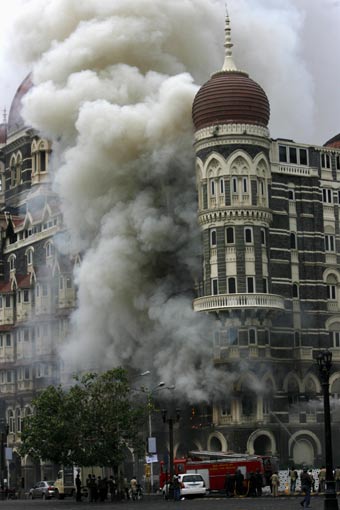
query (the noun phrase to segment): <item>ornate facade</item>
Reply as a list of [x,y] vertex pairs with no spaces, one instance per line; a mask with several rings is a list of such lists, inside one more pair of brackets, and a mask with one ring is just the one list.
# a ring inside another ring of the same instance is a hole
[[5,479],[7,470],[11,485],[28,487],[45,476],[49,479],[55,475],[54,466],[39,466],[29,458],[21,459],[15,451],[19,442],[23,417],[32,412],[31,401],[38,390],[50,384],[59,384],[63,371],[56,354],[67,333],[69,315],[75,304],[75,289],[73,283],[73,269],[78,257],[71,258],[61,254],[58,247],[65,230],[57,196],[52,189],[51,143],[41,138],[35,131],[24,126],[20,113],[21,99],[31,85],[29,76],[19,88],[13,100],[8,120],[0,126],[0,176],[1,190],[0,195],[1,207],[0,218],[1,238],[0,261],[0,377],[2,442],[13,448],[13,459],[7,461],[2,456],[1,477]]
[[[198,201],[198,220],[202,233],[202,274],[193,305],[196,312],[213,314],[218,318],[213,340],[214,363],[236,376],[226,398],[214,402],[209,426],[214,428],[208,435],[198,432],[191,446],[198,448],[278,455],[283,466],[293,463],[319,466],[323,459],[323,411],[321,401],[321,389],[314,358],[320,350],[332,350],[334,371],[330,380],[330,391],[333,397],[333,425],[339,424],[338,400],[340,382],[340,134],[322,146],[314,146],[283,139],[271,140],[267,126],[269,118],[269,103],[265,93],[246,73],[239,71],[233,61],[229,19],[226,19],[226,57],[222,70],[214,74],[198,92],[193,103]],[[335,462],[340,463],[340,452],[334,450]]]

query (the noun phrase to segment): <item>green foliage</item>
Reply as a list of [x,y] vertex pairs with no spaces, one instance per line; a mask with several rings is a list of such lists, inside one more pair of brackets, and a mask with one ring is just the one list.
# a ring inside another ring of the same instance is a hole
[[137,454],[143,454],[144,441],[139,432],[145,423],[147,411],[147,401],[143,405],[134,402],[128,382],[126,372],[121,368],[116,368],[101,374],[88,373],[80,377],[75,377],[75,384],[67,390],[60,386],[56,387],[51,386],[42,391],[33,401],[34,409],[34,414],[24,419],[22,437],[21,455],[29,454],[34,457],[66,465],[74,464],[82,466],[109,466],[116,467],[124,460],[126,447],[132,447]]

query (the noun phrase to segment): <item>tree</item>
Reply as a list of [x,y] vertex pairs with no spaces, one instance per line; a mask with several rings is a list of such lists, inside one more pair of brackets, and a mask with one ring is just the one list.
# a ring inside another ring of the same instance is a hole
[[24,419],[20,455],[28,454],[34,457],[66,465],[75,464],[81,466],[111,466],[115,468],[124,460],[126,447],[132,447],[137,454],[142,454],[144,449],[144,442],[139,432],[145,423],[147,409],[147,405],[134,402],[128,382],[126,371],[121,368],[116,368],[101,374],[93,373],[88,373],[80,377],[75,377],[75,384],[68,389],[50,386],[41,392],[33,401],[34,413]]

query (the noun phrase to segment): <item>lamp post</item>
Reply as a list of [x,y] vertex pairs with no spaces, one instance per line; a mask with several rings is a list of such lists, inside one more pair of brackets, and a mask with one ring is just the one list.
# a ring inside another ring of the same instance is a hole
[[[148,413],[149,433],[149,437],[151,440],[152,436],[152,419],[151,412],[152,414],[151,403],[151,397],[155,391],[165,387],[165,382],[161,381],[158,385],[151,389],[151,390],[148,395]],[[150,490],[151,494],[153,493],[154,481],[153,466],[153,462],[151,462],[150,465]],[[150,453],[152,452],[147,452]]]
[[324,423],[325,445],[326,482],[324,506],[324,510],[338,510],[338,503],[335,488],[335,484],[333,472],[332,438],[331,429],[331,420],[329,396],[329,378],[332,365],[332,352],[326,350],[319,353],[317,357],[317,363],[319,370],[319,375],[323,393],[324,407]]
[[173,494],[172,485],[174,473],[174,449],[173,432],[173,428],[174,422],[178,422],[180,418],[180,410],[176,408],[175,418],[171,417],[167,418],[167,410],[163,408],[162,412],[162,416],[163,422],[168,424],[169,430],[169,497],[172,498]]

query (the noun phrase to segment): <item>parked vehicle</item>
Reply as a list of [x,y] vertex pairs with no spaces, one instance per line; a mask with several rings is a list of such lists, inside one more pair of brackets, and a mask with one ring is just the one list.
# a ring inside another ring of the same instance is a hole
[[[180,494],[181,498],[183,497],[206,496],[206,485],[202,475],[198,474],[182,474],[178,476],[178,480],[180,484]],[[162,492],[164,497],[167,498],[169,494],[169,485],[168,483],[163,486]]]
[[[278,470],[277,458],[265,456],[220,452],[198,451],[190,451],[190,457],[179,459],[174,459],[173,466],[173,472],[177,475],[186,474],[200,474],[203,478],[205,482],[207,491],[223,491],[225,488],[226,474],[234,475],[237,470],[240,470],[244,477],[246,485],[250,472],[254,473],[258,471],[262,476],[264,486],[269,484],[270,477],[273,472]],[[169,474],[165,462],[160,462],[160,488],[162,489],[169,479]]]
[[38,498],[47,499],[54,497],[55,493],[54,482],[52,481],[38,481],[29,491],[29,498],[32,499]]
[[75,485],[75,468],[72,466],[64,466],[62,470],[59,470],[57,479],[54,483],[55,495],[58,499],[64,499],[65,496],[73,496],[76,490]]

